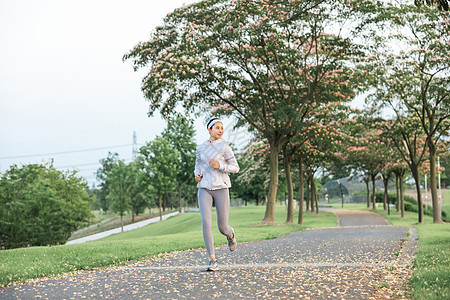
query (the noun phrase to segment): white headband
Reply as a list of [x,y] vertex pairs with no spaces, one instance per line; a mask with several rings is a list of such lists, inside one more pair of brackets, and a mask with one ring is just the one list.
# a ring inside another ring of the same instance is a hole
[[217,118],[218,119],[214,119],[210,120],[207,126],[208,130],[209,129],[213,127],[215,123],[219,122],[223,123],[222,122],[221,120]]

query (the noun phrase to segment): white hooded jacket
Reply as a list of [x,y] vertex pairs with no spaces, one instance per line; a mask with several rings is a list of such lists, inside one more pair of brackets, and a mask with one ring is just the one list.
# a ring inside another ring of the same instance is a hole
[[[221,139],[214,141],[207,141],[197,146],[196,153],[196,161],[194,174],[202,174],[202,179],[197,186],[199,188],[205,188],[210,190],[214,190],[232,187],[228,173],[237,173],[239,170],[239,166],[235,158],[233,151],[229,145]],[[214,169],[209,166],[209,162],[212,158],[218,161],[220,166],[219,169]]]

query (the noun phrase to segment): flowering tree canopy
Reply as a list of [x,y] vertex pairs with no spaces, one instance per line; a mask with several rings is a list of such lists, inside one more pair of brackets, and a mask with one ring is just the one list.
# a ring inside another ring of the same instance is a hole
[[430,160],[431,184],[433,203],[433,216],[434,222],[442,222],[438,209],[438,202],[436,186],[436,175],[435,160],[438,142],[444,137],[448,137],[450,129],[450,15],[448,11],[438,10],[434,7],[409,5],[403,5],[392,8],[392,21],[399,33],[394,36],[401,47],[396,52],[390,51],[380,54],[379,65],[379,75],[377,79],[375,99],[393,109],[398,119],[413,118],[417,120],[422,131],[426,138]]
[[276,194],[278,167],[278,154],[282,145],[298,132],[304,118],[320,107],[330,102],[344,102],[353,99],[355,86],[361,82],[356,67],[365,55],[363,48],[353,40],[352,28],[360,28],[362,8],[373,7],[375,2],[360,0],[356,1],[294,0],[269,1],[265,0],[243,1],[205,0],[176,10],[165,18],[162,26],[156,28],[149,41],[140,43],[124,56],[124,60],[133,59],[135,70],[146,66],[150,69],[142,84],[142,89],[149,102],[149,115],[158,110],[165,117],[170,117],[176,109],[182,108],[189,113],[210,113],[233,115],[238,119],[238,125],[245,124],[268,140],[271,152],[271,179],[268,207],[264,221],[273,222],[273,206]]

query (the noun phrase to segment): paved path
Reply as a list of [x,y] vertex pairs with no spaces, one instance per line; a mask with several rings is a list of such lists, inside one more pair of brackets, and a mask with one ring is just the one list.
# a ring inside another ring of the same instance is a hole
[[[203,271],[205,267],[205,249],[198,249],[167,254],[155,260],[144,261],[123,267],[87,272],[56,279],[41,280],[34,283],[15,286],[0,290],[0,299],[34,299],[38,298],[61,299],[201,299],[208,298],[231,299],[300,299],[383,299],[387,296],[397,298],[403,297],[406,280],[410,277],[413,256],[416,246],[415,231],[406,227],[388,226],[386,220],[368,212],[336,212],[341,226],[337,228],[315,229],[297,232],[278,239],[238,244],[238,249],[232,253],[223,246],[215,250],[222,270],[214,273]],[[405,242],[408,230],[411,236]]]
[[337,216],[338,226],[344,226],[342,227],[351,226],[368,226],[385,225],[389,225],[389,221],[380,215],[372,212],[366,212],[351,210],[342,210],[344,209],[335,210],[331,209],[330,211],[334,213]]
[[[66,245],[82,243],[99,239],[109,236],[113,234],[120,233],[122,232],[121,227],[113,229],[81,238],[72,240],[67,242]],[[128,231],[140,228],[152,223],[155,223],[160,221],[160,216],[153,218],[134,223],[124,226],[123,231]],[[170,217],[177,215],[180,212],[175,212],[167,214],[166,214],[162,216],[162,219],[165,220]]]

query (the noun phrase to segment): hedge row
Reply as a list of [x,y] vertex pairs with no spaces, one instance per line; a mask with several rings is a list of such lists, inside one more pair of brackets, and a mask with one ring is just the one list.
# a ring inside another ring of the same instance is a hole
[[[418,205],[417,200],[410,196],[406,195],[404,195],[404,206],[406,211],[414,212],[418,213]],[[392,193],[388,193],[388,202],[391,204],[395,204],[397,207],[398,203],[397,194]],[[384,197],[384,192],[376,192],[376,202],[381,203],[383,203]],[[426,210],[424,206],[424,215],[434,216],[433,215],[433,211],[431,206],[429,206]],[[447,218],[447,214],[444,210],[442,213],[442,219],[447,222],[450,221],[450,218]]]

